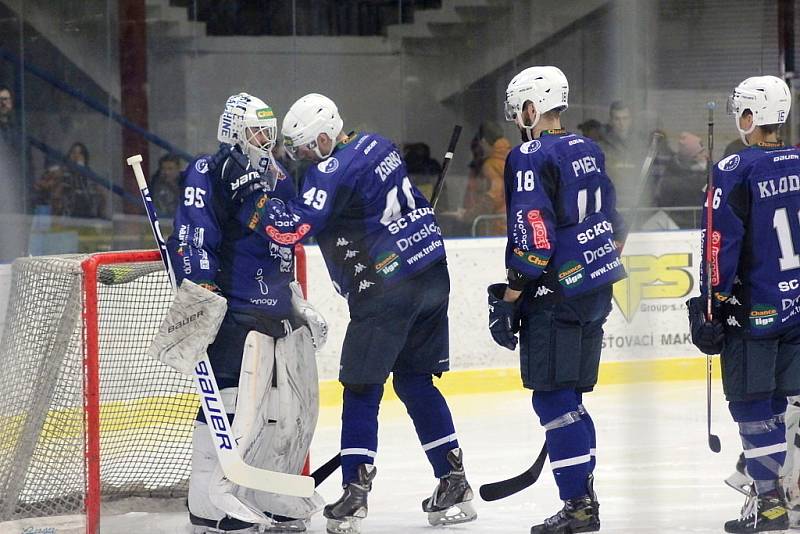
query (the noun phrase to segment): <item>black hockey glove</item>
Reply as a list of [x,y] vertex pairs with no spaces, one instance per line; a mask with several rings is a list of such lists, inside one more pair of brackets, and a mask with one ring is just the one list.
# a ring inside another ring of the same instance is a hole
[[209,167],[212,172],[219,168],[219,174],[225,185],[230,198],[236,202],[241,203],[252,194],[262,192],[267,193],[270,189],[267,182],[258,171],[252,168],[247,157],[232,145],[222,143],[218,152],[210,160]]
[[499,283],[490,285],[488,289],[489,329],[493,339],[497,344],[510,350],[514,350],[518,342],[515,332],[519,330],[519,320],[515,304],[503,300],[503,295],[507,286],[506,284]]
[[719,354],[722,349],[725,335],[723,324],[716,319],[716,313],[714,321],[709,322],[706,318],[706,298],[698,296],[690,299],[686,302],[688,309],[689,320],[692,340],[693,344],[702,352],[708,355]]

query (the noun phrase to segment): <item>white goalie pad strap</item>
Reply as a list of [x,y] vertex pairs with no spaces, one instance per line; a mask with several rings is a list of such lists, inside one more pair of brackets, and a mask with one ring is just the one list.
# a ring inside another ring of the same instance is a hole
[[183,280],[175,295],[174,300],[148,350],[148,355],[166,364],[187,375],[192,375],[196,363],[203,358],[208,345],[213,341],[219,329],[227,309],[226,299],[188,280]]
[[[319,411],[319,389],[314,347],[308,327],[301,327],[285,337],[277,340],[257,332],[250,332],[246,339],[233,432],[238,441],[245,462],[256,467],[288,473],[300,473],[305,462],[316,425]],[[309,517],[321,509],[325,501],[316,493],[310,498],[301,498],[264,492],[238,486],[235,493],[240,499],[270,513],[300,519]]]
[[800,449],[797,444],[798,432],[800,429],[800,397],[793,396],[788,398],[789,404],[785,413],[787,452],[783,466],[780,472],[788,502],[792,506],[800,506]]
[[292,296],[291,300],[293,308],[297,315],[303,320],[310,330],[312,343],[316,351],[321,351],[326,343],[328,334],[328,327],[325,319],[309,302],[304,299],[300,285],[295,281],[289,284],[292,291]]

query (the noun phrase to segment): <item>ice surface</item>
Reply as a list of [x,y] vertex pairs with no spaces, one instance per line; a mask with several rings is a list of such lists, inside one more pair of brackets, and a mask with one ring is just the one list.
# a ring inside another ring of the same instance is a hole
[[[583,399],[598,428],[598,461],[595,486],[601,505],[602,532],[631,534],[697,532],[721,532],[724,521],[737,517],[744,498],[722,483],[733,469],[741,447],[736,428],[729,415],[719,385],[715,383],[713,429],[721,438],[723,451],[717,455],[708,450],[705,432],[705,381],[601,386]],[[491,503],[481,501],[477,494],[478,485],[516,475],[532,463],[541,446],[544,435],[531,408],[529,392],[521,391],[509,393],[450,396],[449,400],[465,459],[468,478],[476,491],[475,505],[479,516],[476,522],[444,528],[449,533],[528,533],[530,526],[557,511],[561,506],[548,464],[537,484],[515,496]],[[436,482],[404,409],[398,401],[386,401],[381,410],[379,451],[376,463],[379,472],[369,499],[370,515],[362,524],[366,534],[432,533],[419,503],[432,492]],[[105,514],[102,523],[103,534],[168,534],[188,532],[187,515],[178,500],[160,502],[160,511]],[[340,413],[337,407],[323,410],[311,455],[315,466],[330,458],[338,450]],[[82,531],[76,518],[48,518],[35,521],[0,524],[0,534],[69,534]],[[320,493],[331,502],[340,496],[340,480],[338,471],[320,487]],[[316,515],[308,532],[325,533],[324,518]],[[114,503],[114,508],[144,510],[143,502]]]

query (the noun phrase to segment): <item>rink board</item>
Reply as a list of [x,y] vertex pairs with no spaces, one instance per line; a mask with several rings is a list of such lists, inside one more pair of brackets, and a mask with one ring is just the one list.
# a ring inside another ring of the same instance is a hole
[[[632,233],[625,247],[623,258],[630,277],[615,285],[613,310],[605,326],[603,357],[600,375],[600,384],[619,384],[648,381],[700,379],[705,376],[705,357],[691,345],[684,301],[690,296],[698,293],[698,275],[701,258],[699,231]],[[446,244],[451,281],[450,316],[451,343],[450,348],[452,369],[440,382],[442,389],[449,394],[510,391],[521,387],[518,369],[518,353],[499,348],[490,338],[486,324],[486,286],[504,279],[504,256],[505,239],[499,238],[449,239]],[[321,405],[328,406],[341,403],[341,388],[335,379],[338,371],[339,355],[349,317],[345,300],[335,293],[318,248],[310,245],[307,249],[310,300],[327,318],[329,325],[329,341],[317,359],[321,381]],[[139,397],[125,408],[142,411],[142,420],[152,420],[151,415],[173,404],[185,410],[187,399],[182,395],[175,398],[149,396],[150,386],[142,380]],[[0,269],[0,320],[4,319],[10,278],[8,265]],[[120,408],[113,398],[103,405],[103,411],[109,413]],[[8,424],[14,424],[15,414],[0,414]],[[139,377],[132,371],[126,379],[135,383]],[[387,395],[393,396],[393,389],[387,386]],[[131,430],[116,428],[110,430],[120,431]]]

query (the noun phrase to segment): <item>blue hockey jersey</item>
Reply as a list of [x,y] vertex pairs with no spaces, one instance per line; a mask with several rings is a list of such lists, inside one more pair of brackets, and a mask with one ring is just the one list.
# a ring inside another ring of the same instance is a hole
[[604,154],[590,138],[559,130],[545,132],[538,138],[515,147],[508,155],[505,168],[505,185],[508,237],[506,249],[506,266],[522,274],[527,278],[539,280],[535,297],[556,296],[567,298],[579,295],[622,279],[626,275],[615,243],[624,241],[626,227],[616,208],[616,196],[613,184],[605,172]]
[[275,243],[289,245],[315,235],[331,278],[338,292],[346,297],[366,295],[401,282],[445,258],[444,244],[440,229],[429,202],[409,179],[404,161],[392,142],[374,133],[353,134],[344,142],[338,144],[330,157],[313,166],[307,171],[300,196],[285,203],[261,196],[253,196],[246,201],[240,214],[240,220]]
[[[219,173],[228,172],[233,166],[220,164],[213,171],[209,170],[209,156],[201,156],[191,162],[183,172],[181,178],[182,195],[174,220],[173,232],[166,243],[177,281],[187,278],[196,283],[216,286],[227,299],[229,308],[234,311],[256,310],[274,319],[287,318],[291,312],[289,283],[294,279],[294,246],[263,242],[263,238],[239,222],[236,218],[239,206],[224,189],[228,183]],[[272,194],[279,198],[289,199],[295,195],[294,185],[285,170],[278,165],[276,190]]]
[[[796,148],[767,143],[742,150],[719,161],[714,168],[714,189],[712,199],[711,274],[714,296],[723,306],[725,324],[755,338],[778,334],[800,323],[800,211],[800,151]],[[708,271],[704,260],[701,270],[701,293],[706,297]],[[706,216],[708,207],[704,206],[703,218],[704,252],[705,257]]]

